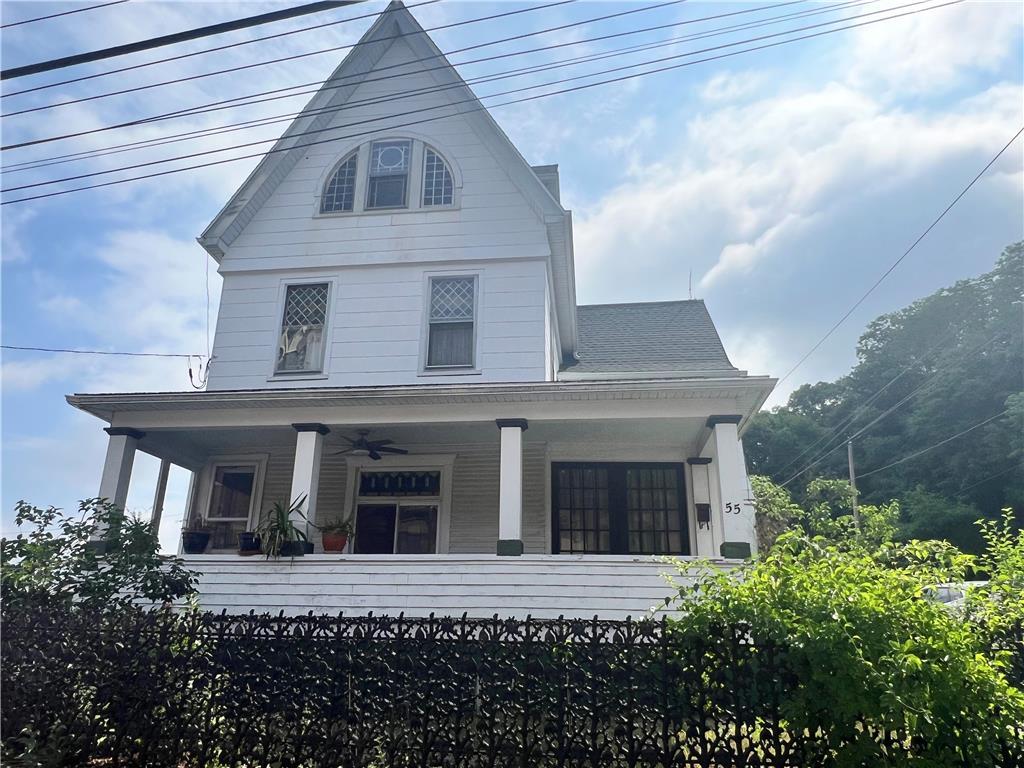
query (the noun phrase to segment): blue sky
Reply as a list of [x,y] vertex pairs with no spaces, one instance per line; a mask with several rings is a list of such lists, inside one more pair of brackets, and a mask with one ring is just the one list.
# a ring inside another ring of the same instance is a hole
[[[529,162],[560,164],[563,203],[574,211],[578,296],[581,304],[686,298],[691,271],[694,295],[706,299],[734,363],[754,373],[781,376],[912,241],[1024,122],[1022,111],[1022,6],[1015,2],[966,2],[907,17],[642,78],[492,111]],[[5,344],[184,353],[206,352],[206,272],[214,323],[220,280],[195,238],[253,166],[253,160],[2,208],[2,337]],[[66,393],[189,389],[184,361],[10,353],[2,359],[2,524],[8,532],[16,499],[68,507],[96,492],[105,444],[100,422],[65,405]],[[843,327],[777,391],[772,402],[783,402],[793,386],[840,375],[854,363],[854,342],[868,320],[991,267],[1004,245],[1022,238],[1022,156],[1019,142]],[[344,54],[334,53],[4,119],[3,144],[106,125],[253,92],[324,79]],[[133,2],[5,30],[0,41],[4,68],[280,8],[270,3]],[[6,112],[353,42],[372,21],[368,19],[4,99]],[[4,153],[4,165],[297,110],[308,96],[254,107],[115,131]],[[878,0],[865,5],[545,73],[477,86],[478,96],[901,5],[908,0]],[[452,62],[757,7],[733,2],[687,2],[453,56]],[[443,51],[643,6],[615,2],[580,2],[431,33]],[[824,4],[805,2],[783,8],[458,68],[468,78],[799,12],[827,10]],[[5,167],[4,187],[277,136],[282,124],[17,174]],[[384,8],[377,3],[6,83],[9,91]],[[426,28],[522,7],[522,4],[441,1],[412,10]],[[151,505],[156,460],[138,457],[128,506],[146,515]],[[172,546],[186,489],[185,474],[173,474],[161,535]],[[65,3],[0,3],[4,23],[76,7]]]

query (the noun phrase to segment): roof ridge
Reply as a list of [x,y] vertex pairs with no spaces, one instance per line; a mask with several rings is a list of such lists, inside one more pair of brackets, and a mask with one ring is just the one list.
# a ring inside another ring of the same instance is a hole
[[578,304],[576,309],[581,309],[603,307],[620,307],[643,306],[666,305],[673,305],[693,303],[704,304],[704,299],[680,299],[676,300],[645,301],[637,302],[622,302],[591,304]]

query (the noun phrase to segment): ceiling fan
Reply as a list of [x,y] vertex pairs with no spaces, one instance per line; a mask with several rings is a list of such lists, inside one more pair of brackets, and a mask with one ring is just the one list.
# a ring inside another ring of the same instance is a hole
[[350,446],[331,455],[347,454],[368,456],[373,460],[380,460],[383,453],[394,454],[408,454],[407,450],[393,447],[389,447],[394,441],[389,439],[379,440],[368,440],[369,430],[360,428],[357,432],[358,438],[350,438],[342,434],[342,438],[350,443]]

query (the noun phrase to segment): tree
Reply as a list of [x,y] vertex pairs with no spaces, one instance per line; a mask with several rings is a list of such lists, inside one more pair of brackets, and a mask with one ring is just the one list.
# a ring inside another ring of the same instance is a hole
[[793,392],[787,405],[756,416],[745,438],[750,470],[782,483],[817,461],[800,481],[819,476],[839,478],[846,476],[845,440],[853,433],[856,462],[861,472],[870,472],[934,445],[1005,410],[1006,414],[928,453],[859,480],[860,499],[867,504],[895,498],[905,499],[905,536],[941,536],[963,546],[980,547],[981,541],[973,527],[964,525],[971,513],[994,520],[1004,506],[1024,509],[1024,275],[1024,242],[1009,246],[989,273],[962,281],[871,322],[858,342],[856,367],[835,381],[806,385]]
[[[195,574],[184,567],[179,558],[159,554],[159,539],[149,523],[124,514],[119,508],[101,499],[88,499],[80,503],[78,518],[73,517],[54,507],[39,508],[20,500],[16,506],[16,524],[32,528],[26,535],[0,539],[0,598],[5,606],[55,602],[105,610],[142,601],[162,603],[186,597],[194,592]],[[94,545],[101,530],[105,545],[102,551]]]

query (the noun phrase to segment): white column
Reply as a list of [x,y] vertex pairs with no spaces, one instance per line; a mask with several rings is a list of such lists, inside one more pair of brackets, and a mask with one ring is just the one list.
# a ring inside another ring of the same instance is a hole
[[720,520],[714,505],[711,494],[710,466],[712,459],[704,457],[694,457],[687,459],[690,470],[691,487],[694,507],[696,537],[693,548],[693,554],[699,557],[719,557],[714,535],[716,517]]
[[166,459],[161,459],[157,476],[151,515],[151,527],[154,532],[158,534],[163,510],[171,462]]
[[711,416],[706,424],[712,431],[709,443],[715,458],[712,467],[712,475],[717,484],[722,525],[722,547],[727,555],[733,556],[746,545],[752,555],[756,553],[755,511],[745,465],[742,443],[738,435],[739,416]]
[[123,510],[126,502],[135,453],[138,442],[145,434],[141,431],[129,428],[109,427],[103,430],[109,434],[108,445],[98,495]]
[[520,556],[523,552],[522,529],[522,434],[529,426],[525,419],[497,419],[496,423],[500,432],[499,522],[499,526],[496,554],[506,556]]
[[[324,436],[329,433],[329,429],[322,424],[312,423],[292,424],[297,433],[295,455],[289,503],[294,503],[298,498],[306,497],[300,510],[309,522],[315,522],[319,478]],[[308,528],[302,519],[296,513],[293,517],[294,524],[308,534]]]

